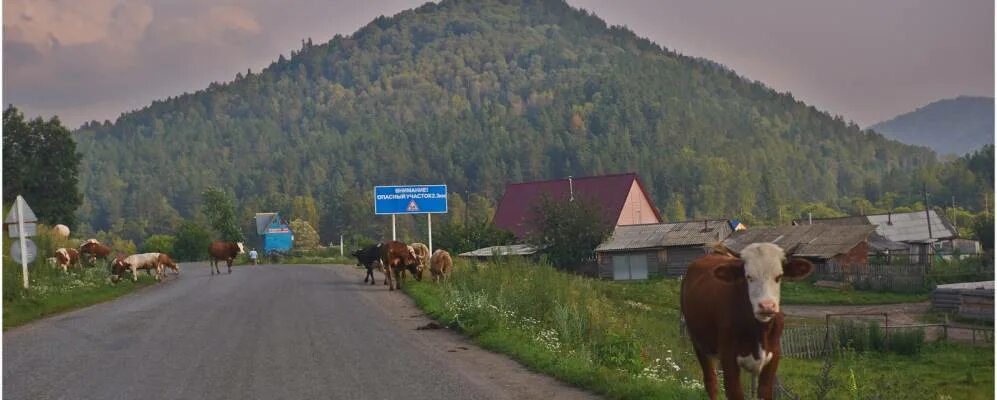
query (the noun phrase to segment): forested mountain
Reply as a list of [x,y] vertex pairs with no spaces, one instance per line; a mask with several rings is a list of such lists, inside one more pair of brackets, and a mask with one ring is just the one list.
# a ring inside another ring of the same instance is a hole
[[886,136],[902,142],[931,148],[940,154],[949,154],[962,155],[981,148],[987,144],[994,144],[994,97],[977,97],[961,96],[956,98],[940,100],[894,118],[874,125],[869,128]]
[[[355,33],[316,45],[310,41],[262,71],[236,75],[233,82],[212,84],[205,90],[162,100],[110,122],[86,124],[75,133],[84,157],[80,175],[86,199],[78,212],[85,230],[112,230],[132,237],[172,230],[182,219],[197,217],[201,190],[213,184],[232,192],[238,200],[244,229],[250,232],[252,212],[281,210],[283,214],[308,214],[326,240],[357,232],[375,235],[387,219],[372,216],[371,193],[374,184],[448,184],[452,194],[469,193],[478,213],[499,197],[506,182],[629,171],[637,171],[665,215],[673,219],[728,216],[757,221],[778,219],[783,205],[819,202],[835,208],[859,198],[875,202],[889,193],[898,204],[917,197],[922,183],[934,178],[935,194],[947,190],[936,179],[937,157],[928,149],[900,144],[751,81],[716,63],[678,54],[558,0],[445,1],[377,19]],[[465,204],[451,195],[451,207]]]

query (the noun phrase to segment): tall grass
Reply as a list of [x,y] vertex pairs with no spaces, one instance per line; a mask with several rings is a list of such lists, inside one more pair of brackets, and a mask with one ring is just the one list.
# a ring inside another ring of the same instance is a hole
[[23,288],[23,274],[21,265],[9,256],[9,249],[5,248],[1,266],[3,278],[3,328],[7,329],[45,316],[111,299],[124,294],[138,287],[153,283],[154,279],[142,275],[137,285],[127,280],[116,285],[109,283],[109,270],[100,262],[94,267],[64,271],[60,268],[47,264],[46,259],[53,256],[57,248],[64,247],[78,248],[79,241],[57,237],[51,234],[48,228],[39,225],[39,235],[31,238],[36,243],[38,250],[36,260],[29,264],[29,288]]
[[[678,335],[677,293],[671,293],[673,285],[663,285],[659,282],[624,284],[594,280],[564,273],[544,264],[537,265],[513,257],[488,264],[458,262],[452,279],[445,285],[434,285],[426,282],[407,285],[407,289],[430,314],[457,327],[486,346],[512,354],[532,367],[613,398],[701,398],[700,369],[687,341]],[[668,299],[665,307],[657,298]]]

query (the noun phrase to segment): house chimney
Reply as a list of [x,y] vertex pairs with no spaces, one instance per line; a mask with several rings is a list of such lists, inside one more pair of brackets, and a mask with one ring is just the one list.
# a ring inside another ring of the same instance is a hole
[[568,177],[569,187],[569,201],[573,201],[574,200],[573,191],[573,181],[572,176],[570,176]]

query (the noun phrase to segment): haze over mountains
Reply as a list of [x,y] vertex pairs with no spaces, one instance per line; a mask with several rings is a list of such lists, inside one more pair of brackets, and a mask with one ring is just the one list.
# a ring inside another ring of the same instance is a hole
[[962,155],[979,149],[987,144],[994,144],[994,97],[977,97],[962,96],[955,98],[940,100],[894,118],[871,126],[868,128],[901,142],[932,148],[941,155]]
[[837,201],[857,197],[875,200],[884,193],[913,194],[916,171],[937,165],[934,155],[925,149],[897,143],[753,82],[716,63],[680,55],[558,0],[476,1],[447,0],[377,19],[350,36],[338,36],[325,43],[308,43],[262,71],[239,74],[233,82],[213,84],[204,90],[159,101],[110,123],[86,123],[76,134],[82,154],[81,179],[86,199],[78,214],[89,230],[125,230],[133,236],[169,231],[182,219],[198,216],[201,190],[214,184],[234,193],[243,208],[258,211],[287,210],[295,196],[313,199],[321,216],[319,231],[324,235],[375,230],[367,198],[375,184],[447,183],[452,193],[472,192],[496,200],[507,182],[630,171],[638,171],[658,206],[671,218],[737,216],[744,218],[777,218],[782,204]]

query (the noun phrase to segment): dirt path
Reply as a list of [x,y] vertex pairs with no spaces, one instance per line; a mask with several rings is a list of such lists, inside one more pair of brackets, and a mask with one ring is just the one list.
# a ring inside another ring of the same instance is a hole
[[[824,320],[827,314],[834,314],[851,313],[855,314],[872,313],[887,313],[891,325],[906,325],[919,323],[917,317],[926,314],[930,309],[930,301],[925,302],[877,305],[858,305],[854,306],[838,305],[781,305],[782,310],[788,317],[795,317]],[[840,318],[862,319],[862,316],[844,316]]]

